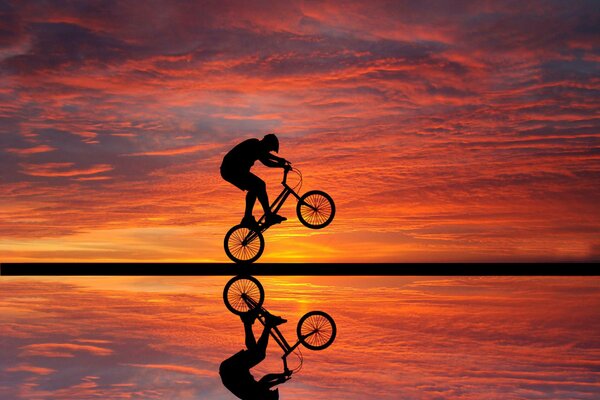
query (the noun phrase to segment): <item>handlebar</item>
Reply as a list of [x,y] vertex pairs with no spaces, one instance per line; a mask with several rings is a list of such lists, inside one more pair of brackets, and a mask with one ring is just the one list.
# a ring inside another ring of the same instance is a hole
[[282,185],[287,186],[287,182],[288,172],[293,171],[298,175],[299,181],[293,188],[294,190],[298,190],[301,188],[302,184],[302,175],[300,171],[298,169],[291,166],[291,162],[283,166],[284,172],[283,176]]
[[284,172],[284,174],[282,184],[285,184],[287,180],[287,176],[288,174],[293,168],[290,164],[286,164],[283,166]]

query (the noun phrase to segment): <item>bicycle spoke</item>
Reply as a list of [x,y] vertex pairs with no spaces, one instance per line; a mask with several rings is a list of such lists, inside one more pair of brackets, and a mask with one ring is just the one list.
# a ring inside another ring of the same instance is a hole
[[255,232],[247,228],[243,228],[241,227],[233,232],[229,238],[228,243],[228,249],[235,258],[243,261],[251,259],[256,256],[260,250],[261,243]]
[[235,309],[242,312],[245,312],[252,308],[244,297],[246,297],[256,304],[260,301],[260,292],[255,283],[247,279],[241,279],[236,281],[229,290],[227,296],[229,304]]
[[315,347],[319,347],[325,345],[331,338],[333,331],[330,321],[322,315],[312,315],[304,321],[301,334],[304,336],[307,343]]
[[305,204],[300,207],[300,211],[303,219],[310,224],[317,226],[326,223],[332,212],[331,204],[327,198],[318,194],[314,194],[309,196],[304,200]]

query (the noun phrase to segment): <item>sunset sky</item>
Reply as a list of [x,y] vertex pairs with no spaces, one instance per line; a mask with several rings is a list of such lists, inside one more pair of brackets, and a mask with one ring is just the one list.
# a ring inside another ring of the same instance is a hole
[[[243,140],[275,132],[280,140],[280,154],[303,173],[302,193],[316,188],[330,194],[338,207],[334,221],[323,230],[310,230],[299,223],[292,198],[281,211],[289,220],[267,231],[263,262],[373,262],[590,261],[600,259],[600,13],[599,1],[238,1],[106,0],[0,1],[0,262],[229,262],[223,250],[223,236],[243,215],[245,194],[220,178],[219,167],[226,152]],[[291,340],[299,317],[311,310],[327,311],[337,321],[338,337],[325,351],[303,350],[304,368],[281,388],[282,400],[443,399],[598,399],[600,391],[600,277],[258,277],[266,290],[265,307],[291,321],[281,328]],[[0,399],[234,399],[218,378],[219,363],[244,347],[242,323],[222,305],[222,289],[230,277],[0,277]],[[271,197],[280,191],[281,170],[257,165],[252,170],[266,180]],[[252,372],[257,376],[281,370],[277,346],[270,346],[268,359]]]
[[[367,1],[2,1],[0,7],[0,261],[228,261],[222,247],[223,236],[243,215],[244,194],[218,176],[223,155],[239,141],[276,131],[281,141],[280,153],[304,173],[303,190],[322,189],[334,198],[338,211],[334,222],[322,231],[311,231],[299,223],[291,200],[282,211],[290,220],[267,232],[263,261],[500,261],[591,260],[600,257],[600,14],[597,1]],[[271,195],[279,190],[280,171],[256,165],[255,172],[266,178]]]

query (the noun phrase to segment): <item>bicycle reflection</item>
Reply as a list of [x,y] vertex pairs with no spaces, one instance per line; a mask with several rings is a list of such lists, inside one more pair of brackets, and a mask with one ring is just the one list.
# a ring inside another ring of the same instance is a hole
[[[301,364],[293,371],[288,368],[287,357],[296,351],[300,344],[311,350],[322,350],[330,346],[335,339],[337,329],[333,318],[323,311],[310,311],[299,320],[297,327],[297,342],[291,346],[277,327],[287,322],[284,318],[270,314],[263,306],[264,298],[264,289],[258,280],[251,276],[239,276],[232,278],[225,286],[223,296],[225,305],[232,313],[239,315],[244,325],[246,349],[242,350],[222,362],[220,368],[220,373],[223,384],[235,395],[241,399],[279,399],[279,392],[274,387],[291,379],[292,373],[298,372],[302,365],[302,355],[297,353]],[[270,336],[283,349],[283,372],[268,374],[257,381],[249,371],[265,359],[268,343]],[[257,319],[264,326],[258,341],[255,338],[252,326]]]

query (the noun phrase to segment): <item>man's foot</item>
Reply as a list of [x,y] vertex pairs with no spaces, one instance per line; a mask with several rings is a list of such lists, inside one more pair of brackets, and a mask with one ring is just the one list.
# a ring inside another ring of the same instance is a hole
[[240,315],[240,317],[243,323],[246,324],[250,324],[250,325],[254,324],[258,314],[257,313],[255,310],[251,310],[247,312]]
[[267,225],[271,225],[275,224],[280,223],[287,220],[287,218],[279,215],[277,214],[271,213],[266,216],[265,222]]
[[259,226],[254,216],[250,216],[248,217],[244,217],[241,222],[240,225],[251,229],[257,231],[259,230]]
[[273,315],[271,314],[267,314],[266,317],[266,323],[270,326],[272,327],[280,325],[287,322],[287,320],[282,318],[283,317]]

